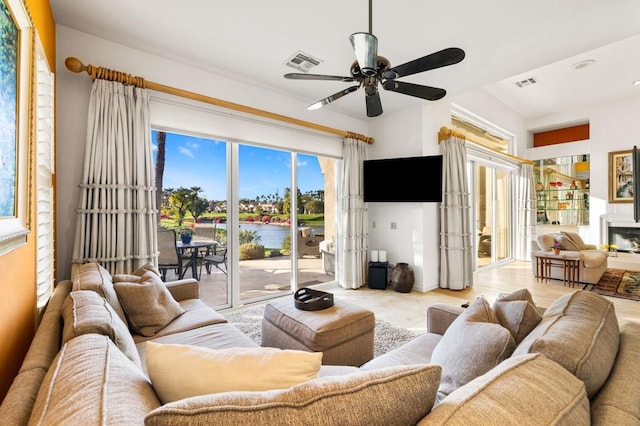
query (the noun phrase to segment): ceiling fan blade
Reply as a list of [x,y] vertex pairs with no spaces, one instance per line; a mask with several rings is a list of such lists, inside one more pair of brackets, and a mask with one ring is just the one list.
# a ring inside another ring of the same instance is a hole
[[307,109],[310,110],[315,110],[320,108],[344,96],[357,90],[361,86],[357,85],[343,90],[323,99],[315,103],[308,106]]
[[370,117],[375,117],[381,115],[383,112],[380,96],[377,90],[371,94],[367,94],[365,98],[366,102],[367,116]]
[[360,32],[352,34],[349,38],[354,50],[355,56],[362,74],[366,76],[373,76],[377,75],[377,50],[378,40],[374,35],[369,33]]
[[352,77],[341,76],[325,75],[314,74],[296,73],[289,73],[284,75],[285,78],[295,80],[320,80],[335,81],[352,82],[356,80]]
[[383,83],[384,89],[415,97],[433,101],[440,99],[446,95],[446,90],[439,88],[414,84],[395,80],[388,80]]
[[465,56],[465,52],[461,49],[457,48],[448,48],[392,68],[383,73],[384,78],[389,79],[393,79],[418,73],[433,69],[455,64],[463,60]]

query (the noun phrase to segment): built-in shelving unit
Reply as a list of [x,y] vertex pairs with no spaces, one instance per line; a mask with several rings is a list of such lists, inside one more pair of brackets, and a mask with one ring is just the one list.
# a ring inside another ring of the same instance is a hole
[[536,177],[537,220],[539,224],[566,225],[589,225],[589,199],[590,195],[589,184],[589,164],[587,155],[581,155],[554,159],[538,160],[534,168]]

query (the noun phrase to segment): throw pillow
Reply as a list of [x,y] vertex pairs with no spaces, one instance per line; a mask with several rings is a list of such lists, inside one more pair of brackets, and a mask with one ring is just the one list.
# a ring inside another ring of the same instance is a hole
[[471,303],[469,307],[456,318],[435,347],[430,362],[440,365],[442,369],[442,377],[439,389],[439,399],[488,371],[510,356],[516,345],[513,337],[507,329],[500,325],[498,320],[490,305],[484,298],[480,297]]
[[161,277],[160,273],[157,270],[153,264],[148,263],[134,271],[129,274],[115,274],[113,277],[113,282],[136,282],[147,272],[151,272],[155,274],[159,277]]
[[562,250],[575,251],[580,251],[580,249],[572,239],[564,232],[563,232],[553,234],[554,238],[560,245]]
[[583,384],[560,366],[540,354],[510,357],[494,369],[447,396],[419,425],[544,425],[590,425],[590,406]]
[[203,347],[178,344],[161,344],[148,341],[146,345],[146,363],[148,374],[157,393],[163,403],[170,402],[193,396],[230,391],[257,391],[286,388],[317,377],[322,362],[322,353],[259,347],[253,348],[245,348],[211,349]]
[[92,333],[108,336],[128,358],[141,368],[140,358],[132,337],[127,327],[103,297],[92,291],[81,290],[70,293],[63,305],[62,315],[64,323],[62,345],[76,336]]
[[520,343],[537,325],[542,320],[542,315],[536,307],[531,295],[527,289],[521,289],[496,300],[493,305],[493,308],[500,324],[508,330],[514,338],[516,344]]
[[147,337],[153,336],[185,311],[173,297],[160,278],[152,272],[147,272],[136,282],[120,282],[114,283],[114,287],[127,318],[129,325],[134,332]]
[[572,232],[564,232],[562,233],[566,235],[566,237],[570,239],[579,250],[584,250],[588,249],[582,238],[581,238],[579,234]]
[[441,370],[437,365],[412,365],[392,367],[364,372],[320,378],[302,383],[287,389],[258,392],[232,392],[212,394],[170,403],[154,410],[145,417],[145,425],[191,424],[232,425],[332,425],[351,426],[367,424],[386,425],[415,425],[428,414],[433,405]]

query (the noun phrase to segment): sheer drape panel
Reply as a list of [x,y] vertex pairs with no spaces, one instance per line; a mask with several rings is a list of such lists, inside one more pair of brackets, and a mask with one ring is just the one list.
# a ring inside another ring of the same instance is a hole
[[443,200],[441,204],[440,217],[440,287],[456,290],[460,290],[473,285],[473,257],[471,240],[470,197],[468,185],[465,140],[454,137],[450,137],[443,142]]
[[338,276],[339,283],[342,287],[355,289],[364,285],[367,247],[366,212],[363,195],[362,171],[363,162],[366,158],[365,144],[355,139],[346,138],[343,145],[342,178],[340,186],[340,216],[341,229],[337,251],[339,261]]
[[157,263],[154,172],[150,141],[149,100],[147,90],[103,80],[94,80],[90,99],[84,164],[80,195],[73,258],[73,263],[98,262],[112,273],[129,272],[148,262]]
[[523,164],[520,170],[518,177],[517,210],[517,221],[516,230],[517,230],[515,259],[527,261],[531,259],[530,256],[531,247],[530,242],[535,236],[536,217],[536,196],[534,184],[534,179],[533,166],[530,164]]

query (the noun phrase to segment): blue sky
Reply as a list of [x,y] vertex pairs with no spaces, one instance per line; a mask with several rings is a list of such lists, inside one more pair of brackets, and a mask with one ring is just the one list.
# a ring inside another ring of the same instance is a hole
[[[171,188],[199,186],[203,189],[201,196],[210,200],[226,200],[227,171],[226,166],[226,142],[172,133],[167,133],[165,168],[163,179],[163,188]],[[288,152],[246,145],[241,145],[239,150],[240,164],[240,198],[253,199],[260,195],[277,194],[282,196],[285,188],[291,186],[291,156]],[[298,185],[302,193],[322,189],[324,184],[317,157],[298,153]],[[157,150],[156,131],[152,132],[152,143],[154,147],[154,162]]]

